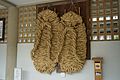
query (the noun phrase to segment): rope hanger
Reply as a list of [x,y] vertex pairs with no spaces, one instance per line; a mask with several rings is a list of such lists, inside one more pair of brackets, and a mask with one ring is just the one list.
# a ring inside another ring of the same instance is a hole
[[74,0],[70,0],[71,5],[69,6],[68,11],[73,11],[77,12],[77,9],[73,1]]

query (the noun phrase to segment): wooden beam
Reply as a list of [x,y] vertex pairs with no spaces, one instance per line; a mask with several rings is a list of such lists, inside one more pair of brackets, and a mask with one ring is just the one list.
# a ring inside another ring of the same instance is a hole
[[1,5],[8,8],[11,7],[16,7],[16,5],[6,0],[0,0],[0,5]]
[[[60,0],[62,1],[58,1],[46,3],[42,4],[44,3],[40,4],[38,4],[37,7],[52,6],[64,4],[72,3],[71,0]],[[72,0],[74,4],[75,3],[80,2],[84,2],[88,0]]]

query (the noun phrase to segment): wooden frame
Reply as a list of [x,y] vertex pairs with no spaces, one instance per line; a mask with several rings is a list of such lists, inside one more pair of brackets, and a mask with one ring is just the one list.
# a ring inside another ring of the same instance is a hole
[[5,18],[0,18],[0,41],[3,41],[4,40],[5,28]]

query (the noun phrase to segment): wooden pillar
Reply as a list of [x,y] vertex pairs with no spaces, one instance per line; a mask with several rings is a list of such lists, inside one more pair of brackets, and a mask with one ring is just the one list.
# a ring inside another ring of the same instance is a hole
[[8,38],[7,47],[7,53],[6,60],[7,58],[6,63],[6,80],[13,80],[14,76],[14,68],[16,67],[16,63],[17,59],[16,60],[17,56],[17,33],[18,19],[18,8],[17,8],[13,6],[12,6],[8,8],[8,36],[7,40]]

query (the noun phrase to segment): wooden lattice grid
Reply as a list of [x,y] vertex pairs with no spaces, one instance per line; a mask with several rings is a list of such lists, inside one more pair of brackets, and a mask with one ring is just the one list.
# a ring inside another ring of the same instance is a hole
[[34,42],[34,38],[35,34],[34,33],[35,29],[34,22],[35,24],[36,14],[36,6],[25,6],[23,7],[19,7],[19,19],[18,34],[18,43],[33,43]]
[[106,0],[107,1],[103,0],[98,1],[100,0],[91,0],[91,18],[92,26],[91,30],[92,28],[91,33],[92,31],[91,36],[91,40],[96,41],[103,41],[108,40],[106,41],[116,40],[120,40],[120,34],[119,19],[119,4],[118,0],[108,0],[110,1]]

